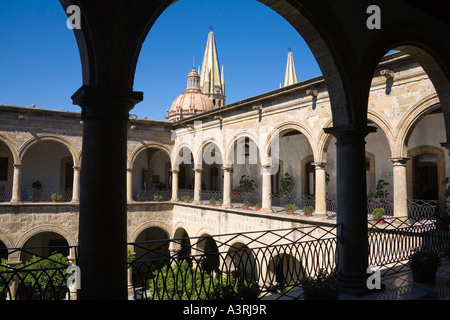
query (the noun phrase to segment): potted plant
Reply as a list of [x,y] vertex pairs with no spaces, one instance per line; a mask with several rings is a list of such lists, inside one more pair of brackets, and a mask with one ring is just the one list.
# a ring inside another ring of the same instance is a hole
[[295,184],[292,178],[289,173],[285,173],[284,177],[280,180],[280,195],[284,198],[285,204],[287,203],[288,199],[287,199],[292,193]]
[[187,195],[185,197],[184,195],[181,199],[184,201],[182,202],[188,203],[191,199],[191,197]]
[[258,204],[257,202],[255,206],[256,210],[256,211],[260,211],[262,207],[262,203],[260,202],[258,202]]
[[287,214],[292,215],[298,208],[299,207],[295,204],[287,204],[284,206],[284,210],[285,209]]
[[62,198],[62,195],[55,193],[51,195],[51,198],[54,203],[60,202]]
[[249,193],[253,192],[255,189],[255,184],[254,180],[250,179],[251,178],[245,175],[242,175],[239,182],[240,189],[244,192]]
[[304,300],[337,300],[339,296],[338,292],[337,283],[337,279],[334,275],[330,274],[328,275],[324,269],[320,269],[316,277],[304,277],[300,282],[302,287],[304,291]]
[[381,224],[385,223],[383,217],[385,213],[385,209],[381,207],[379,208],[375,208],[372,213],[373,221],[376,224],[380,223]]
[[411,269],[413,280],[420,283],[432,283],[435,281],[437,269],[440,264],[440,258],[438,254],[429,247],[423,247],[413,251],[409,258],[409,265]]
[[39,202],[40,200],[41,193],[42,189],[42,185],[40,181],[38,180],[36,180],[36,181],[32,183],[33,193],[34,194],[30,197],[33,202]]
[[216,199],[213,197],[211,197],[209,201],[211,206],[215,206],[216,204]]
[[154,195],[154,199],[156,202],[160,202],[163,198],[163,196],[161,195]]
[[305,206],[302,208],[302,212],[305,214],[303,215],[310,217],[314,211],[314,210],[313,206]]
[[220,198],[217,203],[218,203],[218,206],[222,206],[223,202],[224,201]]
[[379,180],[378,180],[376,188],[375,198],[377,198],[376,202],[376,206],[379,207],[384,207],[385,197],[386,199],[389,195],[389,192],[384,189],[390,185],[390,184],[382,179],[381,179]]
[[144,202],[146,199],[146,195],[141,193],[140,192],[137,196],[137,198],[140,202]]
[[246,202],[245,200],[242,207],[244,210],[248,210],[250,205],[252,204],[250,202],[246,200]]

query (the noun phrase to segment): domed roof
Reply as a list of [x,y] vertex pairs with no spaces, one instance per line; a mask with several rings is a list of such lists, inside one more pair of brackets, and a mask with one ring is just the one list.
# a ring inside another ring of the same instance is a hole
[[200,87],[200,77],[197,71],[193,68],[190,72],[187,77],[187,88],[181,95],[176,98],[172,104],[171,108],[167,112],[166,121],[177,121],[187,117],[192,116],[205,111],[212,110],[214,107],[213,103],[208,96],[202,93]]

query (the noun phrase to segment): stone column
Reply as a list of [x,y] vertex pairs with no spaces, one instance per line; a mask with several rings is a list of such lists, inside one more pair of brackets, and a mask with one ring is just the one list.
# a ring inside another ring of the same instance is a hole
[[80,191],[80,171],[81,167],[77,166],[74,166],[73,169],[74,170],[73,175],[73,190],[71,203],[79,203]]
[[325,167],[327,163],[323,162],[315,162],[311,164],[315,166],[315,215],[326,215],[327,210],[326,205],[326,176]]
[[174,202],[175,202],[179,201],[178,192],[178,185],[179,185],[178,181],[179,173],[179,169],[172,169],[172,197],[171,201]]
[[337,268],[340,273],[339,286],[341,292],[353,295],[361,295],[368,291],[366,283],[368,276],[367,272],[369,251],[368,235],[366,181],[365,162],[365,138],[368,133],[377,130],[373,127],[348,125],[344,127],[325,128],[325,133],[330,133],[336,137],[337,178],[337,223],[341,225],[338,229],[339,242],[337,253]]
[[194,199],[193,203],[196,204],[200,204],[201,202],[201,184],[202,172],[202,168],[200,167],[196,167],[194,170],[195,174],[194,187]]
[[223,202],[222,207],[227,208],[231,208],[231,195],[232,189],[233,171],[233,167],[229,166],[230,167],[223,167],[224,172],[224,176],[223,197]]
[[261,167],[262,177],[262,205],[261,212],[269,213],[272,212],[271,185],[271,178],[272,174],[271,167],[269,166],[263,166]]
[[13,183],[11,203],[18,203],[22,202],[21,195],[21,180],[22,164],[14,164],[13,167],[14,167],[13,176]]
[[133,195],[133,168],[127,168],[126,171],[126,179],[127,197],[127,203],[134,202]]
[[407,200],[407,184],[406,167],[406,163],[410,158],[399,157],[401,158],[390,158],[393,163],[393,184],[394,217],[408,217]]
[[117,89],[84,85],[72,96],[73,102],[82,108],[83,131],[82,158],[80,177],[79,236],[79,256],[78,265],[81,271],[81,288],[78,292],[78,298],[82,300],[124,300],[128,299],[127,286],[127,135],[129,119],[129,110],[144,97],[140,92],[121,91]]

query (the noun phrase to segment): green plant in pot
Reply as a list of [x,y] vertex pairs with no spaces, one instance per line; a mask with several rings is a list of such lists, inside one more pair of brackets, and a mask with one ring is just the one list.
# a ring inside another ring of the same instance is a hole
[[302,208],[302,212],[303,212],[305,216],[312,216],[312,214],[314,211],[314,210],[313,206],[305,206]]
[[140,202],[144,202],[146,199],[146,198],[145,194],[141,193],[140,192],[137,196],[137,198]]
[[211,206],[215,206],[216,204],[216,199],[213,197],[211,197],[209,201]]
[[284,207],[284,208],[286,211],[286,213],[292,215],[298,208],[299,207],[295,204],[286,204]]
[[245,210],[248,210],[250,205],[252,204],[248,201],[244,201],[242,208]]
[[62,199],[62,195],[55,193],[51,195],[51,198],[54,203],[60,202]]
[[337,284],[337,277],[331,274],[328,274],[325,269],[320,269],[316,277],[304,277],[300,282],[301,285],[304,291],[304,300],[337,300],[339,296]]
[[262,207],[262,203],[260,202],[258,202],[258,204],[257,202],[255,206],[256,210],[256,211],[260,211]]
[[377,198],[376,202],[376,206],[379,207],[384,207],[385,197],[386,199],[389,195],[389,193],[385,188],[389,186],[390,184],[382,179],[379,179],[377,183],[375,195],[375,198]]
[[434,283],[435,281],[437,270],[440,264],[440,258],[438,254],[429,247],[424,247],[415,249],[409,258],[409,265],[411,269],[413,280],[420,283]]
[[284,197],[285,198],[289,198],[287,197],[291,196],[295,183],[289,173],[285,173],[284,177],[280,180],[280,195]]
[[188,203],[191,199],[191,197],[187,195],[185,197],[184,195],[181,199],[184,201],[182,202]]
[[159,201],[163,200],[163,196],[161,195],[154,195],[154,200],[158,202],[161,202]]
[[383,208],[375,208],[372,213],[373,221],[375,224],[380,223],[384,223],[384,221],[383,217],[385,213],[385,209]]

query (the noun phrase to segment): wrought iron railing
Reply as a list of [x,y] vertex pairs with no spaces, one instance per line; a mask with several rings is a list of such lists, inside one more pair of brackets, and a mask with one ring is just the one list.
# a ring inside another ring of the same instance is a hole
[[184,238],[131,243],[134,247],[135,258],[132,263],[134,295],[135,299],[168,300],[203,300],[224,298],[224,295],[233,293],[233,299],[248,298],[260,299],[269,295],[277,299],[299,288],[301,279],[306,275],[313,276],[321,269],[331,272],[335,269],[337,259],[336,250],[339,241],[336,235],[338,226],[311,226],[300,228],[229,234],[191,238]]
[[21,194],[22,200],[26,202],[30,201],[35,202],[52,202],[52,194],[56,194],[61,196],[60,202],[71,202],[72,198],[73,189],[53,188],[45,188],[38,190],[31,188],[21,188]]
[[376,269],[383,270],[383,274],[391,274],[406,270],[408,259],[411,254],[415,249],[426,246],[439,253],[446,259],[449,257],[441,254],[446,250],[450,249],[450,231],[448,223],[441,226],[435,219],[424,217],[395,218],[388,216],[378,220],[375,219],[369,220],[370,224],[368,236],[369,238],[369,264]]
[[[76,247],[32,247],[16,249],[8,249],[8,257],[4,256],[0,261],[0,300],[70,300],[76,298],[76,291],[74,287],[69,287],[67,281],[71,275],[66,271],[76,261],[77,251]],[[42,252],[51,252],[49,255]],[[69,260],[68,256],[73,257]]]

